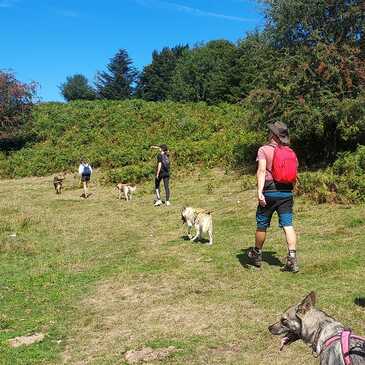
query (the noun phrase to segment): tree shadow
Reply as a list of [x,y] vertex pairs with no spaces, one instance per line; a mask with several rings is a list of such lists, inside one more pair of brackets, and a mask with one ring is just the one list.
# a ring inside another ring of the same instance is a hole
[[20,150],[28,144],[30,143],[34,143],[37,141],[37,137],[35,135],[31,134],[23,134],[13,135],[10,134],[6,135],[0,136],[0,150],[6,153],[7,154],[11,152]]
[[[262,260],[263,262],[267,262],[270,266],[283,266],[283,263],[277,258],[276,253],[275,251],[263,251],[262,256]],[[253,266],[250,262],[248,258],[247,254],[250,248],[245,249],[241,250],[242,252],[238,253],[236,256],[241,265],[245,268],[248,268]]]
[[354,303],[359,306],[365,308],[365,297],[357,297],[356,299],[355,297]]

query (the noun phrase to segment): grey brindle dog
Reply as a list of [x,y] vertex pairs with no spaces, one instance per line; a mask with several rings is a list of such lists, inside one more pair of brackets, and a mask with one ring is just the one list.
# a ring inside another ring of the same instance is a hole
[[314,355],[320,358],[320,365],[365,365],[365,338],[354,335],[339,322],[322,311],[315,308],[316,295],[313,291],[304,298],[302,302],[291,307],[282,314],[280,321],[270,326],[269,330],[271,334],[282,336],[281,351],[286,346],[300,339],[311,346]]

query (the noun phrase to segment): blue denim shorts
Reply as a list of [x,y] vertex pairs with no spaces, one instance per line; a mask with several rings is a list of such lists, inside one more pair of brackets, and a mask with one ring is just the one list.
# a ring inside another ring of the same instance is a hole
[[284,227],[293,226],[293,192],[273,191],[265,191],[264,194],[266,202],[265,208],[258,204],[256,215],[257,230],[266,231],[270,225],[273,213],[277,212],[279,219],[279,227],[283,228]]

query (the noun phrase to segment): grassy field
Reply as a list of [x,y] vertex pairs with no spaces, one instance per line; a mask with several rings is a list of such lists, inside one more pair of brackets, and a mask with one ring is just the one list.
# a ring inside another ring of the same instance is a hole
[[[175,346],[178,351],[160,363],[167,364],[318,364],[307,347],[298,341],[280,354],[279,339],[270,335],[267,328],[287,306],[297,302],[312,289],[318,294],[318,306],[360,334],[364,334],[365,309],[357,304],[365,295],[364,274],[365,252],[365,206],[315,205],[309,201],[298,199],[296,205],[296,225],[299,235],[299,255],[301,270],[297,275],[279,272],[286,253],[283,236],[274,219],[266,247],[263,268],[259,271],[247,265],[244,252],[253,242],[255,203],[255,191],[243,189],[248,178],[209,170],[172,181],[172,207],[153,208],[151,184],[140,186],[133,202],[118,201],[113,187],[104,187],[94,182],[90,189],[94,193],[86,202],[79,197],[81,193],[71,175],[66,181],[67,188],[61,197],[54,194],[51,177],[0,181],[1,206],[0,235],[0,364],[124,364],[124,352],[149,346],[153,348]],[[215,242],[212,247],[184,240],[185,231],[179,218],[182,205],[218,209],[214,212]],[[8,347],[8,339],[36,332],[46,333],[46,339],[41,343],[15,349]]]

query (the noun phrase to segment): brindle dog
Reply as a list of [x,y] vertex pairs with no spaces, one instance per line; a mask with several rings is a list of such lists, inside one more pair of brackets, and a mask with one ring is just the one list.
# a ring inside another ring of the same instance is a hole
[[[282,314],[280,321],[270,326],[269,331],[274,335],[282,336],[281,346],[280,351],[286,346],[298,340],[302,340],[306,343],[310,345],[314,354],[320,358],[320,365],[345,365],[343,364],[361,365],[365,365],[365,339],[354,335],[349,336],[350,332],[339,322],[322,311],[315,308],[316,295],[313,291],[304,298],[302,302],[291,307]],[[348,337],[342,335],[346,333]],[[347,346],[348,350],[344,351]]]

